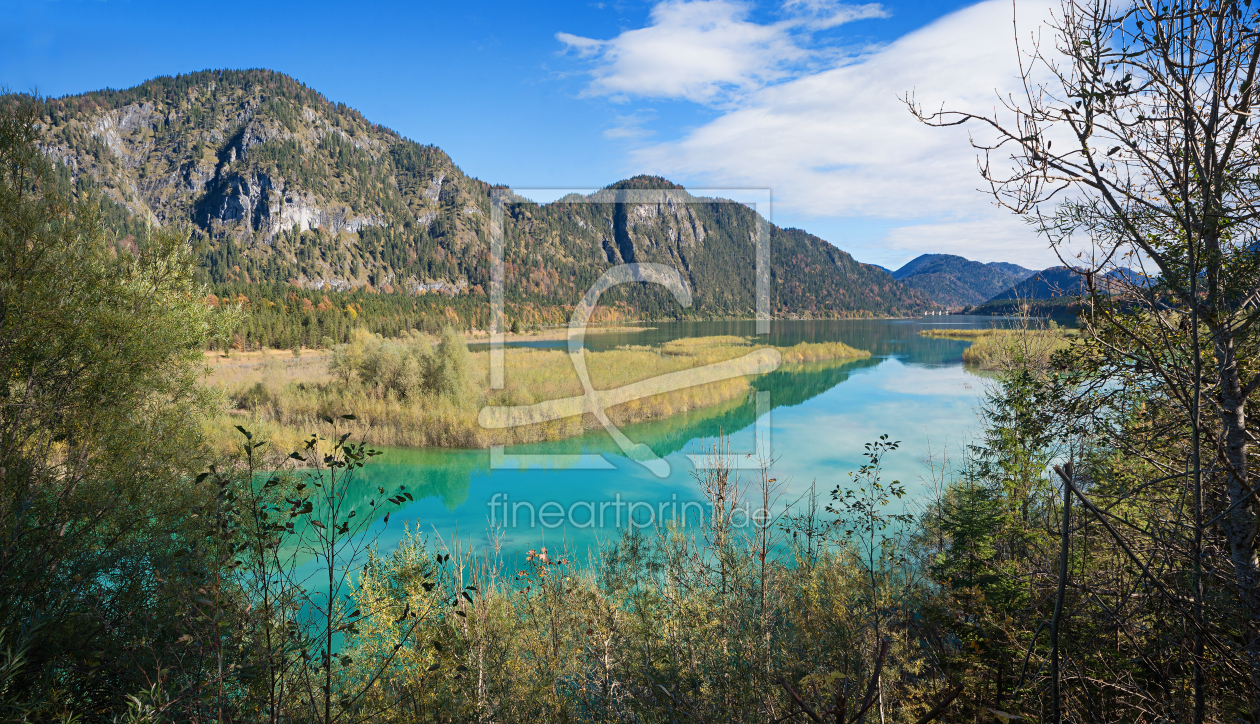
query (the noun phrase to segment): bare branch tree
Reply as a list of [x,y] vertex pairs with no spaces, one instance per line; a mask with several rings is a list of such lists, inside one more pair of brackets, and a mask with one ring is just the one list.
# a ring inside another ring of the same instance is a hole
[[992,115],[950,110],[926,111],[911,94],[904,100],[921,122],[937,126],[972,124],[984,129],[972,137],[981,173],[997,202],[1036,224],[1063,261],[1080,273],[1088,293],[1083,318],[1091,379],[1082,383],[1082,398],[1096,407],[1081,414],[1101,419],[1097,405],[1146,420],[1142,439],[1115,434],[1107,443],[1161,472],[1112,502],[1159,494],[1172,512],[1141,532],[1145,561],[1188,571],[1188,581],[1168,604],[1192,618],[1193,721],[1204,721],[1209,657],[1237,662],[1245,674],[1252,719],[1260,719],[1260,575],[1257,554],[1260,513],[1251,463],[1256,432],[1247,415],[1247,403],[1260,386],[1256,325],[1260,315],[1260,236],[1257,232],[1257,207],[1260,202],[1260,131],[1253,119],[1260,54],[1260,8],[1234,0],[1109,1],[1064,0],[1048,25],[1054,48],[1020,38],[1021,95],[1007,95]]

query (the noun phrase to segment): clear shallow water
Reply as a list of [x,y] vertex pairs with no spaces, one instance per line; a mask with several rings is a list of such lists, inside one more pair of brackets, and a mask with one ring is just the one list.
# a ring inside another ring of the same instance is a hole
[[[830,491],[861,464],[863,445],[885,433],[903,447],[885,459],[885,480],[900,479],[912,493],[920,492],[926,447],[959,449],[976,426],[976,411],[986,379],[962,368],[961,354],[969,342],[918,336],[919,328],[994,326],[995,318],[951,316],[909,320],[774,321],[770,336],[758,338],[776,345],[835,340],[872,352],[872,358],[840,364],[819,363],[778,370],[753,381],[753,386],[763,394],[760,409],[754,397],[621,429],[632,441],[646,444],[670,466],[663,479],[624,455],[603,430],[566,441],[508,448],[494,466],[488,450],[391,449],[361,470],[356,484],[364,493],[405,484],[416,500],[393,512],[378,541],[383,552],[391,551],[402,536],[404,521],[429,536],[485,546],[492,520],[502,533],[504,554],[511,555],[532,547],[562,545],[581,557],[597,540],[617,537],[633,516],[642,524],[683,514],[693,523],[701,510],[690,455],[728,434],[733,453],[755,452],[755,429],[768,429],[776,462],[772,474],[783,487],[779,508],[802,496],[815,481],[819,491]],[[754,336],[754,322],[646,323],[644,332],[588,333],[585,346],[596,351],[626,344],[656,344],[677,338],[723,334]],[[522,456],[583,454],[606,461],[607,469],[567,469],[522,462]],[[565,341],[532,343],[528,346],[565,346]]]

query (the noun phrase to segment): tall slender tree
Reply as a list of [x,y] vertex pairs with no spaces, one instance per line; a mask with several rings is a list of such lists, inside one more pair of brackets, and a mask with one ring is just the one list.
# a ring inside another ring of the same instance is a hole
[[1023,87],[990,115],[948,110],[929,113],[908,96],[910,108],[925,124],[982,126],[973,135],[981,172],[997,201],[1034,222],[1064,260],[1082,274],[1091,293],[1084,322],[1091,341],[1082,362],[1093,373],[1085,412],[1100,418],[1103,407],[1120,408],[1129,424],[1111,428],[1110,446],[1150,465],[1146,479],[1119,494],[1118,503],[1162,489],[1169,503],[1179,495],[1186,505],[1166,507],[1171,517],[1154,521],[1144,533],[1145,561],[1174,560],[1190,572],[1182,600],[1169,591],[1165,604],[1184,613],[1192,640],[1186,655],[1192,665],[1193,721],[1203,721],[1209,686],[1247,692],[1252,720],[1260,720],[1260,568],[1257,558],[1260,511],[1253,462],[1256,428],[1248,417],[1248,404],[1260,386],[1257,322],[1260,318],[1260,126],[1254,120],[1260,52],[1260,8],[1235,0],[1064,0],[1048,25],[1053,44],[1039,42],[1035,29],[1017,27]]

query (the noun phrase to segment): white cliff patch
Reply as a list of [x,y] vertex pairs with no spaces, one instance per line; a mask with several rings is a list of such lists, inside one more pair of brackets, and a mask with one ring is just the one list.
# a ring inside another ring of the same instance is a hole
[[703,225],[695,214],[693,209],[688,205],[687,212],[693,234],[692,237],[694,244],[698,244],[704,241],[706,233]]
[[354,218],[346,222],[345,226],[346,230],[357,234],[361,229],[369,227],[383,227],[388,225],[385,220],[373,215],[368,215]]
[[439,173],[430,180],[428,189],[423,192],[423,197],[435,201],[439,199],[442,187],[446,174],[444,173]]
[[126,154],[113,114],[109,113],[99,117],[94,125],[93,135],[103,141],[114,155],[121,157]]
[[313,203],[300,196],[295,199],[286,199],[279,216],[277,231],[287,231],[296,227],[299,232],[313,229],[319,226],[319,221],[322,216],[320,209]]

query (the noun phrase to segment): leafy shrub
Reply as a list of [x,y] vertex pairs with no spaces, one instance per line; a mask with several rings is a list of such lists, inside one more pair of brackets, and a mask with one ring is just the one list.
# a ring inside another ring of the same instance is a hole
[[264,383],[262,381],[258,381],[243,394],[237,398],[237,408],[242,409],[255,410],[270,403],[272,398],[271,394]]
[[362,330],[356,332],[351,342],[334,347],[328,370],[347,384],[356,380],[376,396],[411,401],[427,396],[442,397],[461,407],[471,400],[471,363],[467,347],[461,335],[449,327],[442,331],[435,349],[427,335],[412,331],[397,339],[386,339]]

